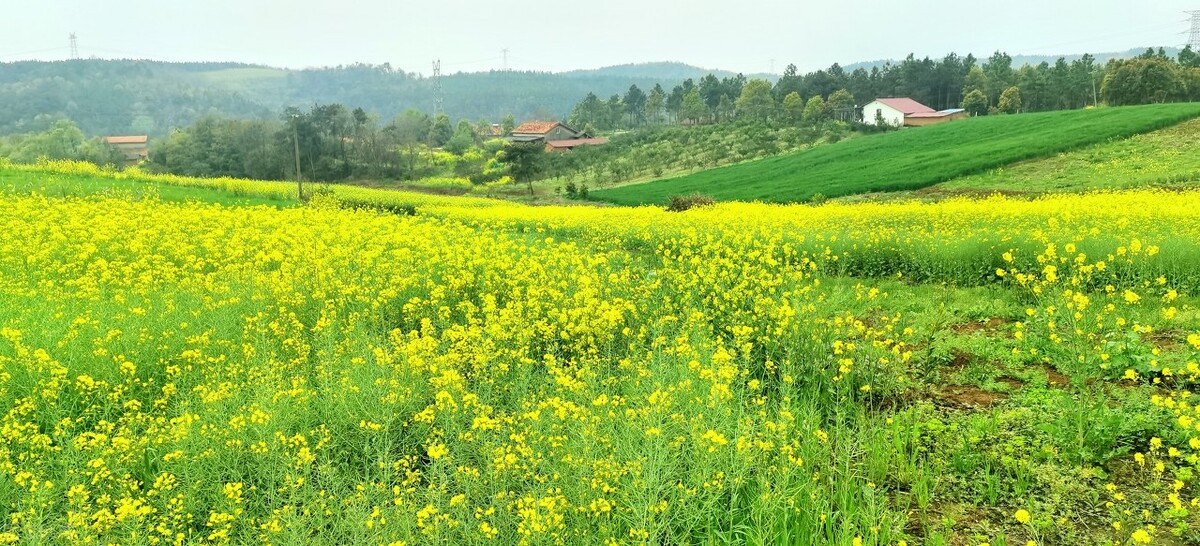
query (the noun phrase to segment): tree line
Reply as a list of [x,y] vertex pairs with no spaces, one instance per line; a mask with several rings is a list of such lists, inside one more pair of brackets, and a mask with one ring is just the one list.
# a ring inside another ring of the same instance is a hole
[[1111,105],[1200,100],[1200,55],[1187,47],[1172,59],[1160,48],[1130,59],[1115,59],[1102,66],[1089,54],[1069,62],[1060,57],[1055,63],[1044,62],[1015,67],[1011,55],[999,51],[981,62],[972,55],[949,54],[940,59],[908,57],[898,63],[846,71],[839,65],[801,75],[792,63],[775,82],[738,75],[720,78],[710,74],[697,81],[689,79],[669,90],[657,82],[648,92],[633,84],[624,94],[614,94],[604,99],[591,92],[576,104],[568,118],[569,123],[596,131],[623,130],[647,124],[675,123],[688,124],[719,122],[736,118],[802,121],[832,117],[849,120],[857,108],[881,97],[909,97],[938,110],[963,107],[974,115],[1075,109],[1104,102]]
[[[350,109],[337,103],[313,105],[308,111],[289,106],[274,120],[239,120],[207,115],[188,127],[173,132],[151,148],[148,168],[189,176],[227,176],[258,179],[289,179],[295,177],[297,154],[303,179],[330,182],[367,179],[384,180],[414,180],[435,176],[465,177],[480,185],[504,176],[503,169],[487,163],[504,144],[495,142],[483,147],[492,137],[492,123],[481,119],[476,124],[464,119],[454,123],[447,114],[431,115],[412,108],[385,122],[377,115],[358,108]],[[510,130],[515,121],[511,115],[505,117],[502,126]]]

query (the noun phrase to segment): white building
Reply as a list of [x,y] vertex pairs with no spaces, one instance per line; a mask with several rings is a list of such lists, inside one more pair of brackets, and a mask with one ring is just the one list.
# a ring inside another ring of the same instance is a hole
[[895,127],[906,126],[921,126],[959,119],[967,117],[966,111],[959,109],[945,110],[939,112],[910,98],[879,98],[863,107],[862,120],[865,124],[876,125],[879,121]]

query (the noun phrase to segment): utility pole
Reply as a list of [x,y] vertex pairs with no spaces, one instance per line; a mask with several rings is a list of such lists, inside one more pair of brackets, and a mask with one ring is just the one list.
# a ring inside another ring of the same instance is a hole
[[435,93],[434,101],[435,103],[435,112],[439,115],[443,113],[443,99],[441,75],[441,60],[433,61],[433,74]]
[[298,194],[298,199],[302,202],[304,202],[304,198],[302,182],[300,154],[298,139],[298,128],[299,114],[292,114],[293,136],[295,155],[296,171]]
[[1200,52],[1200,9],[1184,12],[1191,16],[1191,26],[1189,39],[1188,43],[1194,52]]
[[79,60],[78,45],[77,36],[74,32],[69,35],[69,37],[71,58],[74,60]]
[[509,49],[506,48],[502,50],[503,57],[503,61],[502,70],[506,72],[508,69],[508,57]]

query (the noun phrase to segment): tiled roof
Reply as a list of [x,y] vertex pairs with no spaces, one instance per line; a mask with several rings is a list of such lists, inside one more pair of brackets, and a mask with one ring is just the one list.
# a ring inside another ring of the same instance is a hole
[[935,112],[935,110],[916,101],[910,98],[905,97],[901,98],[880,98],[875,100],[890,107],[906,115],[921,113],[930,113]]
[[552,122],[533,121],[523,123],[511,132],[515,134],[544,134],[549,132],[559,125],[559,122]]
[[104,142],[111,144],[144,144],[148,142],[148,136],[110,136],[103,138]]

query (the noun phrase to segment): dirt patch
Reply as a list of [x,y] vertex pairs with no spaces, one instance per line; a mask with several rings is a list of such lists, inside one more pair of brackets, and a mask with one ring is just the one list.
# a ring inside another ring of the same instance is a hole
[[953,332],[962,335],[980,332],[993,332],[1006,323],[1002,318],[994,317],[983,321],[974,321],[952,325],[948,328]]
[[1071,379],[1067,376],[1049,367],[1043,367],[1042,370],[1047,376],[1050,386],[1055,387],[1064,388],[1071,385]]
[[[971,540],[969,530],[991,522],[988,512],[977,507],[959,504],[935,502],[929,505],[923,513],[916,510],[910,511],[906,523],[905,532],[914,537],[928,538],[932,534],[942,530],[950,532],[950,544],[957,545],[973,545],[977,543]],[[939,525],[947,517],[954,521],[954,529],[946,529],[944,525]]]
[[1172,351],[1178,349],[1184,342],[1186,336],[1184,331],[1177,329],[1165,329],[1163,330],[1158,330],[1143,334],[1141,336],[1142,341],[1160,350],[1167,351]]
[[1008,377],[1000,377],[995,380],[998,382],[1007,385],[1010,389],[1014,391],[1024,387],[1024,383],[1016,378]]
[[967,352],[955,349],[952,354],[952,360],[947,367],[955,371],[960,371],[966,368],[974,359],[975,355]]
[[977,409],[988,408],[1007,398],[1008,394],[986,391],[976,386],[968,385],[951,385],[943,388],[935,395],[935,399],[943,405],[951,408],[970,409]]

